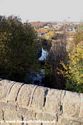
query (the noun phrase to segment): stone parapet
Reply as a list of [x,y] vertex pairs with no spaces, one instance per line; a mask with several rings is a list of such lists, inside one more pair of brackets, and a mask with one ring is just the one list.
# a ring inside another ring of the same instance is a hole
[[1,80],[0,83],[0,122],[1,120],[0,125],[83,125],[83,95],[82,93],[68,92],[70,91],[52,89],[34,85],[29,84],[25,84],[12,81],[5,80]]

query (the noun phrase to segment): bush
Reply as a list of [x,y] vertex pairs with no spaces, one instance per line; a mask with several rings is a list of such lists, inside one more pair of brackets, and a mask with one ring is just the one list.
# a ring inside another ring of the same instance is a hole
[[23,77],[27,71],[31,68],[36,68],[36,54],[37,50],[35,44],[37,37],[37,35],[35,31],[31,26],[29,23],[22,23],[20,19],[16,17],[12,17],[12,16],[7,18],[3,17],[0,17],[0,72],[1,74],[5,74],[9,77],[11,78],[14,77],[14,78],[18,77],[23,78]]

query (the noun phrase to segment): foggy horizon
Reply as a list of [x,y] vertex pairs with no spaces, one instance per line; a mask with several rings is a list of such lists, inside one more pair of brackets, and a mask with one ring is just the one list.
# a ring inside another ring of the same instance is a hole
[[30,22],[36,21],[49,22],[60,22],[65,21],[74,22],[78,22],[83,21],[83,11],[82,2],[83,4],[82,0],[76,0],[78,1],[74,0],[73,1],[71,0],[62,0],[64,1],[58,0],[34,0],[36,1],[30,0],[24,0],[26,1],[20,0],[22,1],[18,0],[19,1],[15,0],[1,0],[0,3],[0,15],[9,16],[13,15],[16,16],[20,17],[23,20],[21,21],[26,21],[28,20]]

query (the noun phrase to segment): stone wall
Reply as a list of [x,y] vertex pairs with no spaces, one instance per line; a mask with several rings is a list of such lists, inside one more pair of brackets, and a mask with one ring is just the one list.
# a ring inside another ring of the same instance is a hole
[[[41,87],[28,84],[19,83],[12,81],[5,80],[1,80],[0,83],[0,122],[1,120],[0,125],[83,125],[83,94],[80,93],[80,94],[67,91],[63,90],[58,90]],[[15,123],[13,122],[16,121]],[[23,121],[25,122],[22,122]]]

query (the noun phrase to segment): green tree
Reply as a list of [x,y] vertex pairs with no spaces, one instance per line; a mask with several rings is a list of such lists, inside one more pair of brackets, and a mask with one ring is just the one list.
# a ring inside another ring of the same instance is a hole
[[32,69],[37,68],[37,62],[36,53],[37,51],[36,46],[37,34],[34,29],[29,23],[22,23],[20,19],[16,17],[11,16],[11,17],[6,18],[2,16],[1,18],[0,16],[0,70],[1,74],[3,73],[8,75],[8,77],[18,77],[23,78],[27,71],[32,68]]

